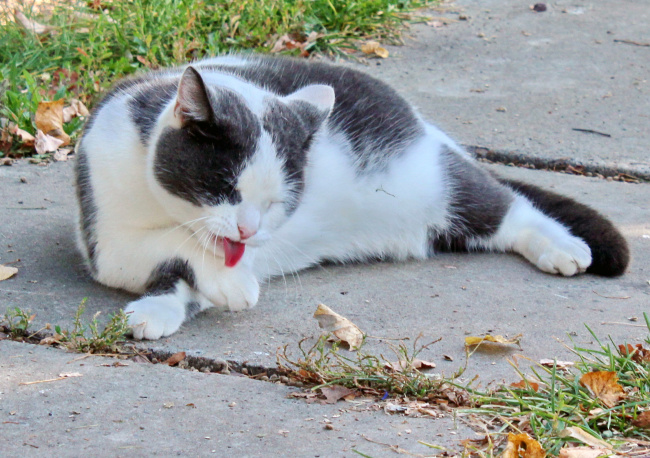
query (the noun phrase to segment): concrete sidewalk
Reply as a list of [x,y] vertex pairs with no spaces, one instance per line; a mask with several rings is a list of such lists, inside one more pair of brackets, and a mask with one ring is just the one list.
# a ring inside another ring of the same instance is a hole
[[[523,333],[522,349],[496,349],[475,353],[468,362],[467,377],[478,374],[483,385],[494,380],[518,380],[506,359],[520,353],[532,359],[572,356],[557,340],[587,346],[593,344],[585,323],[599,336],[611,335],[616,343],[641,341],[648,333],[641,325],[650,300],[650,186],[493,165],[502,176],[525,180],[574,197],[611,217],[629,240],[633,259],[627,274],[618,279],[605,279],[588,275],[567,279],[543,274],[516,256],[489,254],[446,254],[425,262],[320,267],[264,285],[258,308],[236,314],[210,311],[196,318],[171,337],[143,346],[273,368],[276,349],[288,343],[295,355],[297,341],[320,334],[312,315],[320,301],[349,318],[370,335],[386,338],[423,336],[423,341],[444,338],[420,356],[437,363],[437,370],[449,375],[464,364],[464,336],[487,333],[509,335]],[[552,160],[565,156],[590,164],[603,164],[643,176],[648,171],[649,105],[647,78],[649,48],[611,41],[615,38],[650,41],[643,19],[648,14],[640,3],[597,1],[585,7],[557,1],[544,13],[534,13],[519,1],[457,2],[469,19],[440,28],[414,27],[416,39],[403,48],[391,48],[394,57],[365,69],[390,82],[461,143]],[[286,398],[290,388],[240,377],[190,372],[176,368],[132,363],[127,367],[105,367],[114,361],[95,357],[72,362],[79,355],[0,340],[0,450],[9,457],[21,454],[74,456],[86,451],[104,456],[160,455],[277,456],[358,456],[352,448],[371,456],[388,456],[394,452],[361,436],[426,455],[434,452],[416,441],[451,446],[472,432],[453,429],[450,419],[414,419],[371,412],[344,401],[330,407]],[[18,276],[0,283],[0,309],[19,307],[36,312],[35,327],[50,323],[68,327],[82,298],[88,297],[88,320],[96,311],[115,312],[132,297],[91,283],[74,246],[74,193],[71,162],[38,167],[19,160],[13,167],[0,167],[0,263],[18,267]],[[49,383],[20,386],[21,382],[55,378],[63,372],[80,372],[84,376]],[[612,138],[572,131],[572,126],[608,132]],[[385,342],[370,338],[368,350],[386,353]],[[324,415],[333,422],[335,430],[324,430]]]

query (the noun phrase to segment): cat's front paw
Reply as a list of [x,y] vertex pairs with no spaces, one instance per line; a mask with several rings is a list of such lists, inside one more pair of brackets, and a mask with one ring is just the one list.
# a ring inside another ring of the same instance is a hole
[[249,270],[239,269],[230,269],[221,273],[218,277],[218,281],[208,281],[200,290],[213,303],[225,306],[231,311],[238,311],[251,308],[257,304],[259,297],[259,283],[253,274]]
[[552,236],[538,233],[534,233],[529,235],[527,242],[522,249],[521,253],[542,271],[554,274],[560,274],[564,276],[571,276],[585,272],[591,264],[592,260],[591,251],[588,245],[582,240],[569,234],[565,234]]
[[171,296],[147,296],[128,304],[124,311],[127,315],[128,323],[134,339],[140,340],[144,339],[151,340],[156,340],[162,337],[170,335],[178,330],[185,319],[185,313],[183,304],[180,304],[178,300]]

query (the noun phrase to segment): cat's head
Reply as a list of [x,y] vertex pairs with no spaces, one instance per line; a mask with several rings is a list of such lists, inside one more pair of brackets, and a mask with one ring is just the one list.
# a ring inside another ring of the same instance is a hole
[[334,92],[331,87],[322,85],[307,86],[287,96],[281,97],[243,83],[241,88],[221,86],[207,73],[203,75],[193,67],[188,67],[181,77],[174,102],[160,118],[157,139],[150,153],[150,178],[165,209],[179,222],[195,233],[203,245],[218,254],[225,250],[226,264],[236,264],[244,250],[243,243],[254,246],[265,242],[298,206],[303,191],[307,151],[334,106]]

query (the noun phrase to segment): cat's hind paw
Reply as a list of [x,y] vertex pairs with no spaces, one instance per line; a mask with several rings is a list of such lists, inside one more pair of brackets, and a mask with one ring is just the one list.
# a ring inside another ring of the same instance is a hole
[[528,235],[526,242],[518,251],[541,270],[548,273],[555,274],[560,274],[564,276],[571,276],[585,272],[591,264],[592,260],[591,251],[588,245],[581,239],[568,234],[564,234],[560,237],[551,237],[535,232]]
[[185,310],[184,305],[179,302],[178,299],[170,295],[163,296],[148,296],[132,302],[128,304],[124,311],[127,314],[128,324],[134,339],[140,340],[144,339],[151,340],[156,340],[172,334],[178,330],[185,319]]

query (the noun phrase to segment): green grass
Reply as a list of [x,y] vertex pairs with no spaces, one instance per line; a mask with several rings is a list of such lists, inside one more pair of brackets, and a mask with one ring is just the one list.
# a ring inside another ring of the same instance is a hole
[[[56,28],[53,32],[36,36],[15,23],[11,14],[0,6],[0,118],[5,118],[31,133],[35,133],[34,114],[39,101],[78,98],[90,107],[115,80],[147,67],[154,68],[168,66],[205,56],[234,51],[269,52],[279,37],[288,34],[297,41],[304,42],[307,35],[315,31],[319,37],[305,48],[310,53],[337,54],[354,47],[355,39],[370,38],[391,41],[397,40],[408,11],[430,4],[431,0],[113,0],[102,2],[103,11],[84,6],[86,2],[74,7],[70,1],[56,8],[51,17],[33,16],[34,20]],[[65,126],[66,132],[74,138],[78,133],[82,123],[78,121]],[[30,17],[29,2],[25,1],[25,14]],[[299,50],[285,52],[298,55]]]
[[[503,443],[508,432],[523,430],[537,440],[550,455],[558,455],[561,448],[568,444],[585,445],[576,439],[566,436],[566,428],[577,427],[596,439],[606,442],[616,449],[629,444],[623,439],[632,438],[650,442],[650,430],[635,426],[634,422],[642,411],[650,409],[650,360],[644,361],[636,354],[621,350],[613,341],[603,342],[588,328],[597,344],[597,348],[586,348],[575,346],[571,349],[578,359],[574,370],[566,371],[553,367],[534,366],[532,377],[527,378],[516,368],[522,379],[538,383],[540,388],[536,392],[531,383],[526,383],[524,388],[504,386],[491,393],[472,392],[473,403],[478,407],[459,411],[459,413],[479,415],[493,420],[493,424],[500,424],[499,431],[492,433],[494,443]],[[627,396],[619,403],[610,408],[579,383],[582,375],[595,371],[615,372]],[[650,322],[645,314],[647,327],[650,331]],[[650,346],[650,336],[645,344]]]

